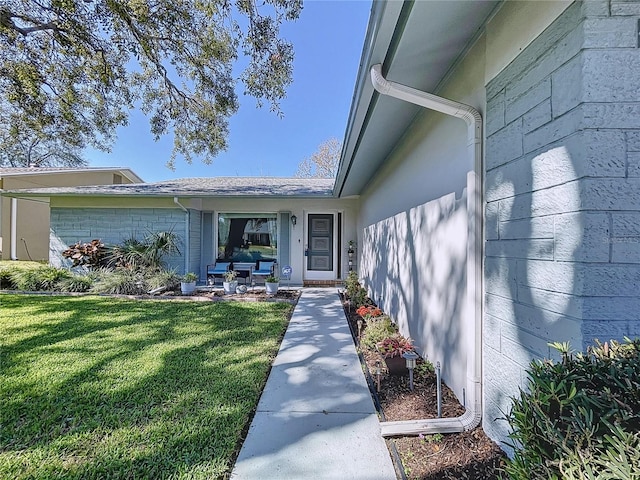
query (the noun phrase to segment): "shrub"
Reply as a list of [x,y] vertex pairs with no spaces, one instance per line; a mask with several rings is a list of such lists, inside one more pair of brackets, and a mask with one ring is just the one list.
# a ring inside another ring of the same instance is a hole
[[364,347],[371,350],[376,349],[376,345],[384,339],[393,335],[396,331],[389,317],[387,316],[383,316],[374,318],[367,321],[366,328],[360,343]]
[[68,278],[62,280],[59,285],[59,289],[64,292],[86,292],[90,290],[94,283],[94,281],[91,276],[86,275],[82,275],[76,274]]
[[98,279],[91,290],[96,293],[136,295],[146,294],[150,288],[142,273],[138,271],[126,268],[118,268],[112,271],[102,272],[98,277]]
[[63,257],[71,259],[74,267],[77,266],[87,266],[90,268],[97,268],[103,264],[108,251],[102,241],[98,239],[95,239],[88,243],[77,242],[62,253]]
[[360,287],[357,271],[350,271],[345,281],[345,289],[348,296],[350,297],[357,287]]
[[107,256],[109,265],[120,267],[126,267],[132,269],[144,269],[148,268],[159,269],[163,268],[163,258],[167,255],[172,255],[180,253],[178,246],[179,242],[179,237],[174,233],[170,231],[168,232],[150,232],[142,242],[132,237],[126,240],[120,245],[115,245],[110,248]]
[[367,305],[367,292],[365,288],[359,283],[357,273],[354,271],[350,271],[345,282],[345,287],[346,293],[351,305],[357,308],[363,305]]
[[366,320],[368,320],[372,318],[381,316],[383,313],[381,309],[375,306],[371,305],[361,305],[355,312]]
[[608,478],[631,479],[640,477],[640,340],[633,341],[626,339],[624,343],[612,342],[589,347],[586,354],[572,355],[567,344],[552,344],[562,355],[561,361],[556,363],[550,360],[532,362],[528,371],[529,379],[526,391],[521,390],[507,418],[513,430],[511,437],[514,442],[515,453],[506,470],[511,478],[567,478],[571,479]]
[[66,270],[50,266],[45,266],[34,269],[21,270],[15,269],[10,276],[10,280],[17,290],[32,291],[50,291],[59,289],[59,283],[66,279],[70,278],[72,274]]
[[8,268],[0,268],[0,289],[13,289],[17,288],[13,281],[12,277],[16,270],[10,267]]
[[67,270],[58,268],[51,266],[47,266],[34,270],[32,272],[37,275],[38,281],[38,290],[43,290],[50,291],[59,290],[59,283],[65,280],[71,278],[72,274]]
[[415,350],[411,339],[405,337],[398,333],[385,338],[376,345],[377,349],[382,355],[385,358],[392,358],[400,356],[407,352]]
[[181,280],[179,275],[173,270],[160,270],[149,274],[147,281],[151,289],[165,287],[170,290],[176,288],[179,284]]

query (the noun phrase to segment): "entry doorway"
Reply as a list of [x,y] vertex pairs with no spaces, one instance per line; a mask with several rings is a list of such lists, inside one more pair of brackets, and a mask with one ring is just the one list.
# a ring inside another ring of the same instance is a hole
[[336,280],[336,273],[335,244],[334,240],[336,233],[336,224],[334,214],[321,214],[315,213],[307,215],[307,228],[305,258],[305,279],[312,280]]

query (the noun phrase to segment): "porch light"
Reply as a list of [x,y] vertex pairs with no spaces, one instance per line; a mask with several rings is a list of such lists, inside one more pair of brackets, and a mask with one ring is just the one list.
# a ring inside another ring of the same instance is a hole
[[296,215],[292,215],[291,218],[291,222],[294,227],[297,223],[297,217]]
[[416,367],[416,360],[420,356],[413,351],[409,351],[402,354],[402,356],[406,361],[406,366],[409,370],[410,384],[410,390],[412,391],[414,390],[413,377],[414,368]]

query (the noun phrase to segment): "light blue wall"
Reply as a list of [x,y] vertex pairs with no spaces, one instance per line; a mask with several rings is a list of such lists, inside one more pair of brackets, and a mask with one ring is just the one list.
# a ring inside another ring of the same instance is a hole
[[640,51],[637,47],[638,2],[612,5],[607,2],[579,2],[572,5],[496,77],[487,84],[485,207],[485,305],[483,342],[485,403],[484,428],[494,438],[505,439],[506,422],[494,421],[508,411],[510,399],[526,381],[525,370],[532,359],[556,355],[546,343],[569,340],[574,348],[581,349],[595,338],[606,339],[640,335],[638,315],[640,278],[640,190],[639,165],[640,89],[638,85]]
[[[52,207],[50,215],[50,262],[55,265],[63,264],[61,252],[69,246],[79,241],[88,242],[94,239],[100,239],[106,244],[118,244],[131,237],[141,240],[151,232],[172,231],[179,237],[180,249],[183,255],[185,250],[185,228],[186,214],[180,209],[130,208],[64,208]],[[180,273],[184,273],[184,257],[180,255],[166,258],[167,263],[170,268],[174,268]]]

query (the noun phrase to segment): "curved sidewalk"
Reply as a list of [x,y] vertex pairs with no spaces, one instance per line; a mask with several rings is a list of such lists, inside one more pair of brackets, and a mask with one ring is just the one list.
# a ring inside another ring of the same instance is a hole
[[396,480],[396,475],[388,450],[380,432],[379,422],[342,307],[339,296],[335,289],[304,289],[289,324],[260,400],[253,420],[231,475],[231,480],[306,479],[347,479]]

